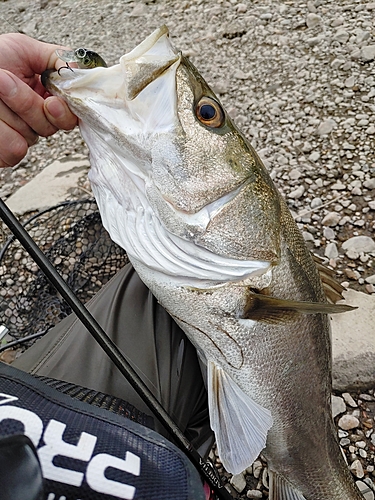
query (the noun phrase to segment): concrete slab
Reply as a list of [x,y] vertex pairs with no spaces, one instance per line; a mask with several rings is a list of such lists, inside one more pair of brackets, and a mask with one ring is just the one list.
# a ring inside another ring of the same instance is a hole
[[359,307],[356,310],[334,315],[331,318],[333,350],[333,388],[340,391],[353,390],[363,390],[375,387],[375,296],[349,289],[343,293],[345,300],[339,302]]
[[5,201],[12,211],[19,215],[29,212],[42,210],[53,206],[67,200],[72,199],[70,191],[77,186],[78,180],[81,176],[87,173],[90,167],[88,158],[82,155],[75,155],[62,158],[54,161],[49,165],[39,174],[29,182],[20,188],[11,196]]

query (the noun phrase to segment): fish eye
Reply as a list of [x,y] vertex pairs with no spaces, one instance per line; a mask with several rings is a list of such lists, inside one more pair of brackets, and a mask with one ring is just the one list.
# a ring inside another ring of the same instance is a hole
[[76,49],[75,53],[77,57],[82,58],[84,58],[86,54],[86,50],[83,48],[78,48],[80,49]]
[[199,101],[196,106],[196,115],[199,121],[206,126],[214,128],[218,128],[222,126],[225,120],[224,112],[220,104],[216,101],[210,97],[204,96]]

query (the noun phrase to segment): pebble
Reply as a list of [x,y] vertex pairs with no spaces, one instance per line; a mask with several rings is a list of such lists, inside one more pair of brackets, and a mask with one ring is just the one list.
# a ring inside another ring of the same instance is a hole
[[336,243],[332,242],[327,244],[325,249],[324,254],[328,259],[336,259],[339,255],[339,254]]
[[262,499],[263,497],[263,495],[261,491],[257,490],[248,490],[246,496],[250,499]]
[[330,212],[323,218],[322,222],[322,225],[325,226],[336,226],[339,222],[341,218],[341,216],[339,213],[335,212]]
[[357,253],[364,252],[364,253],[369,252],[375,252],[375,241],[371,238],[367,236],[355,236],[350,238],[343,243],[342,248],[347,252],[350,250]]
[[306,24],[308,28],[313,28],[322,23],[322,18],[318,15],[314,13],[309,13],[306,18]]
[[369,45],[361,48],[360,56],[364,62],[369,62],[375,59],[375,45]]
[[254,477],[258,479],[260,477],[263,467],[263,466],[261,462],[257,460],[253,464],[253,473]]
[[297,199],[301,198],[305,191],[305,189],[304,185],[301,184],[298,188],[294,190],[289,193],[288,197],[293,199]]
[[352,415],[344,415],[339,419],[338,423],[339,427],[344,430],[348,430],[359,427],[359,422],[358,418],[357,418]]
[[374,494],[366,483],[358,480],[356,483],[357,486],[362,493],[362,496],[363,494],[365,500],[374,500]]
[[340,414],[345,412],[346,410],[346,406],[344,401],[343,398],[338,396],[333,395],[331,396],[332,408],[332,414],[333,418]]
[[353,398],[349,393],[343,393],[342,396],[345,402],[350,406],[357,409],[358,405]]
[[335,238],[335,232],[332,228],[328,227],[324,227],[323,231],[323,235],[326,239],[331,240]]
[[230,483],[237,492],[242,493],[246,486],[246,481],[244,476],[241,472],[240,474],[233,475],[230,480]]
[[327,135],[332,132],[332,130],[337,126],[336,121],[330,118],[320,123],[317,129],[316,133],[321,136],[323,135]]
[[364,473],[361,461],[359,459],[355,459],[350,466],[350,469],[355,476],[360,479],[364,477]]
[[363,186],[368,189],[375,189],[375,178],[373,178],[368,180],[367,180],[363,182]]

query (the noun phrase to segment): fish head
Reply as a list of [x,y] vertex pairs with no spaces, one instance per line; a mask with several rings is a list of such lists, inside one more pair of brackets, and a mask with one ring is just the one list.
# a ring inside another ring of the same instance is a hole
[[[50,93],[62,96],[80,120],[81,132],[89,147],[91,164],[90,180],[106,227],[114,240],[127,250],[130,258],[146,261],[145,253],[162,252],[170,245],[194,256],[200,255],[204,261],[227,262],[226,266],[241,268],[237,277],[230,273],[230,279],[238,280],[253,273],[261,274],[278,261],[280,250],[279,232],[280,204],[279,196],[261,161],[251,146],[234,125],[219,100],[193,65],[170,43],[168,29],[164,26],[154,32],[132,51],[121,57],[119,64],[108,68],[98,67],[88,71],[63,69],[48,75],[45,84]],[[149,258],[147,265],[157,267],[161,258],[154,255],[154,262]],[[179,259],[181,255],[170,257],[169,261]],[[248,262],[257,262],[255,267]]]

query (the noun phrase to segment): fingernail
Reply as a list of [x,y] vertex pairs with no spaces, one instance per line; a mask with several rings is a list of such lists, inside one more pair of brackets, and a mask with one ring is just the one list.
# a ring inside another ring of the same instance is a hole
[[0,71],[0,94],[5,97],[12,97],[16,94],[17,90],[17,86],[16,83],[9,74],[4,71]]
[[53,118],[58,119],[62,118],[66,113],[66,109],[64,105],[59,99],[55,98],[47,98],[45,102],[45,105],[49,113]]

